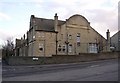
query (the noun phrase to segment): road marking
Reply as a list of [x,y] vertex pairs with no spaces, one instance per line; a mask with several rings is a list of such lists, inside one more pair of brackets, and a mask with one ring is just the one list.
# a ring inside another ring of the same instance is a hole
[[36,66],[26,66],[29,68],[34,68]]
[[92,65],[89,67],[98,67],[100,65]]

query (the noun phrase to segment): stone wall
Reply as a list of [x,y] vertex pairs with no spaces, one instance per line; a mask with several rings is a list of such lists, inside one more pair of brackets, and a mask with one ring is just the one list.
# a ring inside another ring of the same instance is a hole
[[108,52],[110,53],[106,53],[92,54],[83,53],[79,55],[52,55],[52,57],[35,57],[21,56],[15,56],[9,57],[8,61],[9,65],[34,65],[49,64],[53,64],[68,63],[82,62],[89,61],[100,60],[107,59],[111,59],[118,58],[118,56],[120,52],[111,52],[113,53]]

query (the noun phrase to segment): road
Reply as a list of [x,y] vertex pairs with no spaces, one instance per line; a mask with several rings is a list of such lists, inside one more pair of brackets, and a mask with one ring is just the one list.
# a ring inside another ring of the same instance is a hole
[[2,72],[3,74],[3,81],[34,81],[118,81],[118,60],[116,59],[113,59],[109,60],[105,60],[97,61],[87,62],[67,64],[61,64],[45,65],[29,66],[3,66]]

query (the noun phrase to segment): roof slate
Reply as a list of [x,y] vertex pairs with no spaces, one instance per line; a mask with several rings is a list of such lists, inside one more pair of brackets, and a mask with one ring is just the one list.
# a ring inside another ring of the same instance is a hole
[[[36,30],[49,31],[55,31],[54,28],[54,20],[52,19],[38,18],[35,17],[34,20],[35,18]],[[58,25],[61,25],[65,23],[65,21],[58,20]]]

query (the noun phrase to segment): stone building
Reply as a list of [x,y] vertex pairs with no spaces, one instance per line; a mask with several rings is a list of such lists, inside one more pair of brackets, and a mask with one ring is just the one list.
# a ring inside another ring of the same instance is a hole
[[113,35],[110,39],[111,45],[111,47],[114,47],[114,51],[120,51],[120,31],[117,32],[117,33]]
[[[16,40],[16,56],[45,56],[47,57],[53,55],[78,55],[81,53],[96,53],[109,51],[108,48],[109,48],[107,44],[109,44],[109,40],[110,39],[107,40],[95,30],[90,26],[90,23],[84,16],[80,15],[77,14],[72,16],[64,21],[60,20],[58,20],[58,18],[57,14],[55,14],[54,19],[48,19],[35,17],[34,15],[31,15],[30,22],[30,27],[28,32],[27,30],[27,36]],[[108,37],[109,38],[109,36],[107,33]]]

